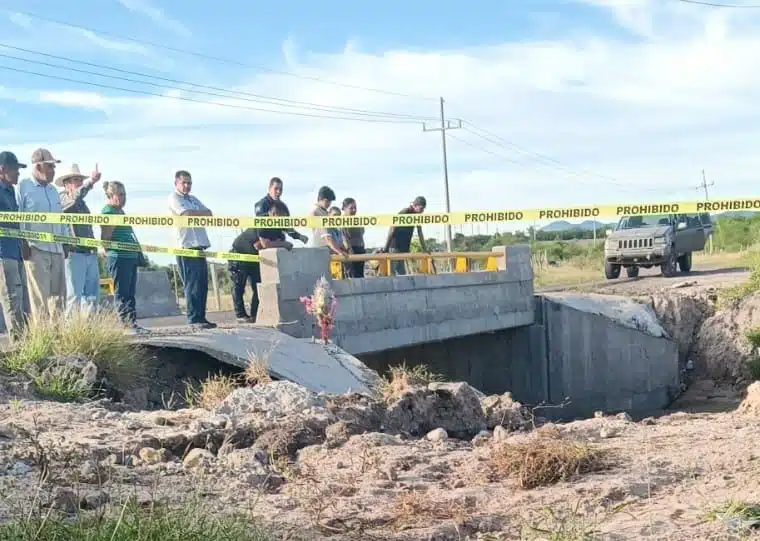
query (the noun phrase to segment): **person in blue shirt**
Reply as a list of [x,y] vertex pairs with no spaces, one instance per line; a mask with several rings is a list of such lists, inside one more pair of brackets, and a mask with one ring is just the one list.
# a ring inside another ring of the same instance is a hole
[[[22,240],[0,234],[0,263],[2,267],[0,274],[0,300],[6,327],[12,340],[17,340],[22,334],[29,315],[29,304],[25,270],[23,259]],[[15,189],[19,179],[20,169],[27,168],[26,164],[20,163],[14,153],[4,150],[0,155],[0,212],[18,212],[18,206]],[[0,228],[17,232],[20,228],[18,223],[0,223]]]

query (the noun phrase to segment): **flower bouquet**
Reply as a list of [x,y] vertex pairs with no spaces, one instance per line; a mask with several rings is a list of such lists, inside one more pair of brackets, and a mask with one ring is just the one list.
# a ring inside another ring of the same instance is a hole
[[337,308],[337,300],[326,278],[323,275],[317,282],[312,296],[308,296],[300,297],[300,301],[305,307],[307,313],[315,317],[317,326],[320,330],[320,338],[326,344],[329,340],[329,333],[335,324],[335,315]]

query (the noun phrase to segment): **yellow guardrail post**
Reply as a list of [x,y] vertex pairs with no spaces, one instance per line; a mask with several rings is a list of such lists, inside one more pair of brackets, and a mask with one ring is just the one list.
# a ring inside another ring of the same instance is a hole
[[334,260],[330,262],[331,272],[334,279],[339,280],[344,279],[344,268],[342,262]]
[[105,278],[107,279],[101,279],[100,281],[100,285],[103,286],[107,286],[109,293],[111,296],[115,295],[115,291],[114,280],[110,278]]

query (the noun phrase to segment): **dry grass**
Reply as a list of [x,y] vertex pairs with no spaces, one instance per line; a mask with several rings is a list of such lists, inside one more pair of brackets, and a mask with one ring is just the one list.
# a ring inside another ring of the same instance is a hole
[[390,367],[388,374],[381,378],[378,389],[378,393],[380,394],[384,401],[389,402],[394,400],[399,397],[411,387],[416,386],[426,386],[430,383],[443,381],[443,377],[439,374],[433,372],[425,365],[418,365],[408,369],[405,363],[403,365]]
[[[111,310],[92,311],[76,309],[67,314],[56,313],[43,318],[32,318],[12,350],[2,360],[5,367],[11,371],[37,376],[45,367],[46,361],[55,356],[84,358],[93,362],[98,368],[98,372],[118,389],[128,389],[136,385],[144,372],[146,357],[145,351],[132,343],[117,313]],[[87,392],[84,388],[68,388],[76,383],[77,378],[63,375],[50,381],[52,396],[84,397]],[[39,380],[38,384],[45,385],[45,381]]]
[[467,497],[447,500],[437,498],[423,491],[416,490],[399,495],[394,506],[393,521],[397,528],[401,529],[428,526],[442,522],[450,521],[459,526],[465,524],[471,517],[477,508],[477,502],[474,497]]
[[216,408],[237,388],[241,385],[241,378],[222,374],[216,374],[208,377],[197,386],[188,385],[187,387],[185,400],[190,407],[196,407],[211,410]]
[[527,441],[518,443],[506,443],[493,447],[487,467],[490,481],[505,478],[514,478],[521,489],[531,489],[542,486],[546,486],[570,479],[576,475],[602,470],[606,467],[603,453],[589,445],[553,435],[538,435]]

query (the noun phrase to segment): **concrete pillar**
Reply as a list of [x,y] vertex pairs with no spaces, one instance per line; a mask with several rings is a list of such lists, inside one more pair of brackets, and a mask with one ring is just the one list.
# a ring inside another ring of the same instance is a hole
[[517,244],[506,246],[497,246],[492,248],[492,252],[505,254],[506,258],[497,258],[498,270],[502,271],[505,270],[512,276],[520,280],[528,280],[532,281],[534,277],[532,263],[532,256],[530,244]]
[[313,317],[307,314],[299,297],[311,295],[318,280],[323,276],[332,283],[330,268],[330,253],[328,248],[299,248],[289,251],[282,248],[260,250],[261,283],[257,285],[260,302],[256,320],[258,324],[275,327],[294,337],[306,337],[313,336]]

